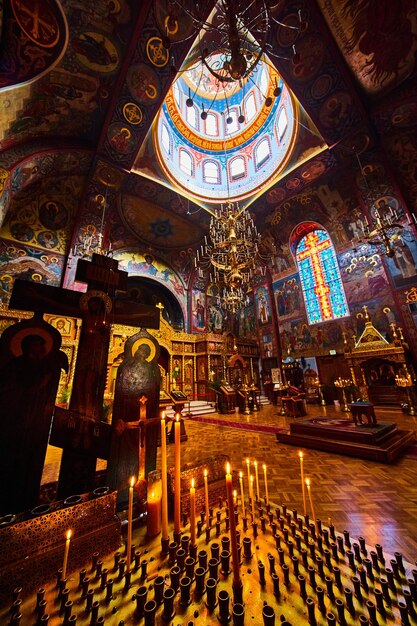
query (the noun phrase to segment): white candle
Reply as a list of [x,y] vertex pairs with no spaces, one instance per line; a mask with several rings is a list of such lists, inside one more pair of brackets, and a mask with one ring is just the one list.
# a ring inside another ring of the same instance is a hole
[[175,452],[175,483],[174,487],[175,491],[174,496],[174,531],[178,536],[180,533],[181,497],[180,488],[181,490],[181,478],[180,474],[181,472],[180,449],[180,416],[177,412],[174,426]]
[[205,502],[205,518],[206,526],[208,529],[209,525],[209,504],[208,483],[208,473],[207,469],[204,469],[204,482]]
[[244,496],[243,481],[243,472],[240,471],[239,474],[239,478],[241,493],[241,499],[242,517],[244,518],[246,517],[245,504]]
[[230,464],[226,463],[226,489],[228,506],[229,520],[229,526],[232,558],[233,580],[233,586],[238,586],[241,584],[240,573],[240,565],[238,556],[237,541],[234,511],[232,479]]
[[267,468],[266,464],[263,464],[264,481],[265,485],[265,502],[267,506],[269,502],[268,488],[267,479]]
[[312,498],[311,491],[310,479],[306,478],[305,483],[306,483],[309,497],[310,504],[312,515],[316,530],[317,533],[318,531],[318,527],[315,512]]
[[306,495],[305,488],[304,474],[303,465],[303,454],[300,450],[299,454],[301,478],[302,492],[303,499],[304,515],[304,517],[307,513]]
[[62,579],[66,579],[66,574],[68,558],[69,551],[71,538],[71,530],[67,530],[66,540],[63,563],[62,572]]
[[131,557],[132,533],[133,506],[133,489],[135,482],[135,478],[133,475],[130,480],[129,492],[128,509],[128,517],[127,540],[127,544],[126,567],[126,571],[129,572],[130,571]]
[[252,516],[252,520],[254,523],[255,519],[255,500],[253,490],[253,483],[254,479],[253,475],[250,475],[250,496],[251,500]]
[[191,539],[190,537],[191,546],[196,546],[196,519],[195,498],[195,494],[194,477],[191,481],[190,494],[190,531]]
[[162,540],[168,540],[169,536],[168,531],[168,500],[167,477],[167,453],[166,430],[165,411],[163,411],[161,421],[161,462],[162,484]]
[[259,480],[258,471],[258,464],[256,460],[254,462],[255,471],[256,489],[256,494],[257,500],[259,503],[260,499]]

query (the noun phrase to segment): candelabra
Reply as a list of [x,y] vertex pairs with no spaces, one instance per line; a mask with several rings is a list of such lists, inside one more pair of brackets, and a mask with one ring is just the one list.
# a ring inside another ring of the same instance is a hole
[[345,391],[347,388],[352,386],[352,381],[348,379],[342,379],[340,376],[334,383],[336,387],[341,389],[342,391],[343,405],[342,410],[346,412],[349,412],[349,408],[347,402],[346,394]]
[[413,400],[411,392],[411,389],[414,385],[412,378],[408,371],[406,369],[405,375],[396,375],[395,380],[397,387],[403,388],[406,390],[408,403],[409,407],[409,414],[415,416],[415,409],[413,405]]
[[267,257],[260,248],[261,239],[253,220],[249,213],[240,209],[239,204],[229,201],[217,208],[211,218],[209,230],[209,237],[205,236],[204,244],[197,251],[195,259],[195,267],[201,279],[208,274],[211,285],[216,285],[219,294],[218,298],[219,304],[229,311],[234,313],[247,303],[247,292],[251,285],[251,281],[255,274],[265,274]]
[[360,220],[360,225],[362,232],[362,242],[378,247],[382,248],[387,256],[391,258],[395,256],[395,244],[401,244],[401,235],[402,225],[397,222],[398,217],[396,211],[390,207],[390,212],[386,214],[382,214],[376,209],[374,209],[374,217],[371,224],[366,216],[364,221]]

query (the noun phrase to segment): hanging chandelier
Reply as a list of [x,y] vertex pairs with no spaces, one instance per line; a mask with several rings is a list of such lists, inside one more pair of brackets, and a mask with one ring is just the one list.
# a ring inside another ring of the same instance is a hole
[[[212,12],[208,16],[207,3],[187,0],[166,0],[165,13],[165,31],[162,35],[162,44],[169,51],[172,44],[182,40],[178,36],[181,18],[190,20],[193,33],[186,38],[196,37],[200,61],[215,79],[221,84],[241,82],[249,78],[262,58],[265,54],[277,57],[272,46],[268,42],[271,27],[278,25],[294,32],[293,40],[295,41],[299,32],[304,31],[307,27],[307,22],[300,8],[297,14],[297,21],[285,23],[277,19],[275,15],[283,3],[267,0],[218,0]],[[275,96],[281,92],[278,86]],[[293,55],[297,54],[293,45]]]
[[240,208],[237,202],[229,201],[216,209],[210,220],[209,235],[205,237],[204,243],[196,253],[195,262],[195,267],[200,278],[208,280],[212,291],[217,292],[218,302],[226,310],[234,313],[248,302],[248,293],[255,275],[265,275],[269,256],[262,251],[261,239],[250,213]]
[[[360,170],[362,182],[362,188],[361,192],[365,200],[370,218],[365,214],[363,219],[358,220],[358,225],[361,232],[360,242],[364,243],[376,248],[390,258],[395,256],[397,247],[403,244],[402,236],[403,226],[399,222],[399,217],[396,209],[385,202],[382,198],[388,195],[389,189],[385,182],[380,181],[379,184],[368,180],[368,175],[363,166],[359,154],[355,151],[356,158],[358,162]],[[409,215],[408,217],[409,224],[411,221]]]

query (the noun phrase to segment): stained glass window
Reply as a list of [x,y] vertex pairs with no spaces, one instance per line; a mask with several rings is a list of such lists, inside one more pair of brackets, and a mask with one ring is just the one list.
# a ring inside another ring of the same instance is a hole
[[309,323],[313,324],[348,316],[349,312],[334,248],[328,234],[325,230],[316,229],[310,232],[301,239],[296,248],[296,256],[303,293],[305,305]]

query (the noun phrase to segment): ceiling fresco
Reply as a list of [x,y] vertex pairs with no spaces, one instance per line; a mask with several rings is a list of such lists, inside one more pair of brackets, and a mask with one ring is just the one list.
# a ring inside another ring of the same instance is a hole
[[[74,245],[101,229],[102,210],[95,198],[105,196],[107,205],[103,234],[106,245],[117,251],[130,250],[151,256],[176,271],[184,285],[188,284],[194,250],[208,228],[210,215],[184,186],[174,185],[157,162],[154,143],[156,116],[195,39],[190,18],[178,13],[178,29],[172,34],[169,52],[164,46],[168,0],[96,0],[90,3],[79,0],[2,0],[2,28],[0,44],[0,188],[1,259],[8,269],[4,284],[9,285],[18,269],[52,284],[74,285]],[[338,250],[350,232],[343,222],[358,205],[358,192],[351,183],[353,176],[343,173],[354,165],[355,149],[366,163],[393,159],[392,173],[401,177],[398,193],[417,211],[417,181],[415,128],[417,95],[415,86],[416,0],[383,1],[367,0],[288,0],[274,4],[274,19],[289,27],[298,24],[301,10],[303,28],[291,29],[276,24],[267,34],[271,60],[300,108],[292,156],[277,180],[269,180],[266,188],[257,188],[248,200],[260,230],[278,245],[274,273],[281,267],[293,272],[284,236],[300,214],[307,219],[321,219],[339,234]],[[42,37],[33,37],[34,22],[23,22],[19,16],[39,13],[46,18]],[[65,226],[45,209],[47,202],[55,203],[58,215],[68,214]],[[338,206],[339,218],[329,208],[332,201]],[[216,2],[210,0],[206,4],[207,16]]]
[[318,0],[319,5],[337,43],[356,79],[364,90],[371,95],[390,90],[412,74],[415,68],[417,45],[417,6],[415,0],[398,0],[386,3],[375,0]]

